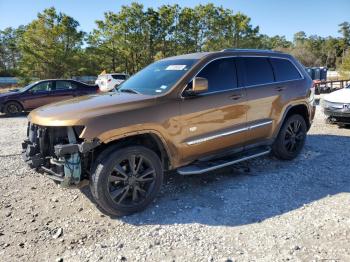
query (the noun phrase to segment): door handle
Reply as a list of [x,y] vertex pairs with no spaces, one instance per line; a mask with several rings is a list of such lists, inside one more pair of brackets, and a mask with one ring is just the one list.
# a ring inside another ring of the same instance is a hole
[[280,87],[276,87],[275,90],[279,92],[280,92],[286,89],[285,87],[279,86]]
[[244,96],[241,94],[233,94],[235,95],[231,95],[230,98],[230,99],[234,100],[238,100],[242,98]]

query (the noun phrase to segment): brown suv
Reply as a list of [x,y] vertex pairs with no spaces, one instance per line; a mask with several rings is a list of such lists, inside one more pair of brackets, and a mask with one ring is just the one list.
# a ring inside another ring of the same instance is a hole
[[182,175],[200,174],[252,158],[272,153],[278,158],[287,160],[295,158],[302,149],[314,115],[312,81],[301,64],[289,55],[273,51],[228,49],[219,52],[197,53],[163,59],[148,66],[130,78],[121,85],[118,92],[87,96],[45,106],[34,111],[29,115],[28,137],[23,143],[23,155],[26,162],[32,167],[42,171],[63,186],[77,185],[84,179],[90,180],[91,191],[98,205],[107,213],[113,215],[126,215],[143,209],[154,199],[161,187],[165,170],[175,170]]

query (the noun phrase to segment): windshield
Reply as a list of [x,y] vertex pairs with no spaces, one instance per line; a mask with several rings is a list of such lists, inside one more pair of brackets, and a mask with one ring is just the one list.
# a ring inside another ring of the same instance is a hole
[[119,92],[123,92],[138,93],[148,95],[159,95],[166,92],[188,71],[193,65],[197,60],[191,59],[175,59],[173,60],[163,60],[153,63],[137,73],[133,76],[121,84],[118,89]]
[[19,92],[23,92],[28,90],[34,86],[34,85],[38,83],[38,81],[37,81],[35,82],[34,82],[24,87],[19,89]]

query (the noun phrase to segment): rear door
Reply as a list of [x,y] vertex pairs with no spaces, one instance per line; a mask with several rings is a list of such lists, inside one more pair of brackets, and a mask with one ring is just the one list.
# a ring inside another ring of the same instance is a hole
[[247,121],[249,130],[247,136],[247,142],[250,144],[267,142],[272,138],[273,132],[281,119],[286,105],[299,93],[303,96],[303,85],[300,85],[300,81],[304,78],[294,64],[288,58],[274,57],[241,57],[238,62],[238,71],[243,75],[246,89],[248,110],[247,115]]
[[181,128],[179,135],[181,148],[182,157],[184,161],[191,161],[207,155],[234,147],[238,149],[244,144],[246,132],[246,101],[243,89],[238,87],[238,82],[235,62],[235,58],[220,58],[211,62],[202,69],[196,76],[208,79],[208,92],[192,97],[185,97],[180,106],[181,110],[180,124]]
[[263,142],[272,135],[273,127],[275,124],[274,120],[280,112],[283,105],[281,99],[281,93],[283,90],[283,84],[279,85],[275,84],[275,79],[272,67],[268,57],[251,57],[247,56],[238,58],[237,67],[239,74],[244,78],[244,82],[247,98],[247,126],[248,130],[247,135],[247,144],[253,144]]
[[70,81],[64,80],[56,80],[55,83],[55,89],[50,98],[50,103],[55,102],[56,102],[72,98],[76,96],[77,87],[78,86]]
[[98,85],[90,85],[78,82],[73,81],[71,82],[77,86],[77,90],[76,88],[75,93],[76,96],[80,96],[84,95],[93,94],[97,93],[99,88]]

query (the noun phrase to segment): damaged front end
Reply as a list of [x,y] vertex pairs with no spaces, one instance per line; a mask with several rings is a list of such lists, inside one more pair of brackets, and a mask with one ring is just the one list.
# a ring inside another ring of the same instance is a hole
[[25,162],[29,164],[29,166],[45,173],[47,176],[61,184],[62,187],[67,187],[77,185],[85,178],[87,178],[92,156],[91,150],[100,144],[98,140],[86,141],[79,139],[79,135],[82,131],[84,127],[79,126],[67,127],[46,127],[28,123],[27,138],[22,144],[22,155]]

